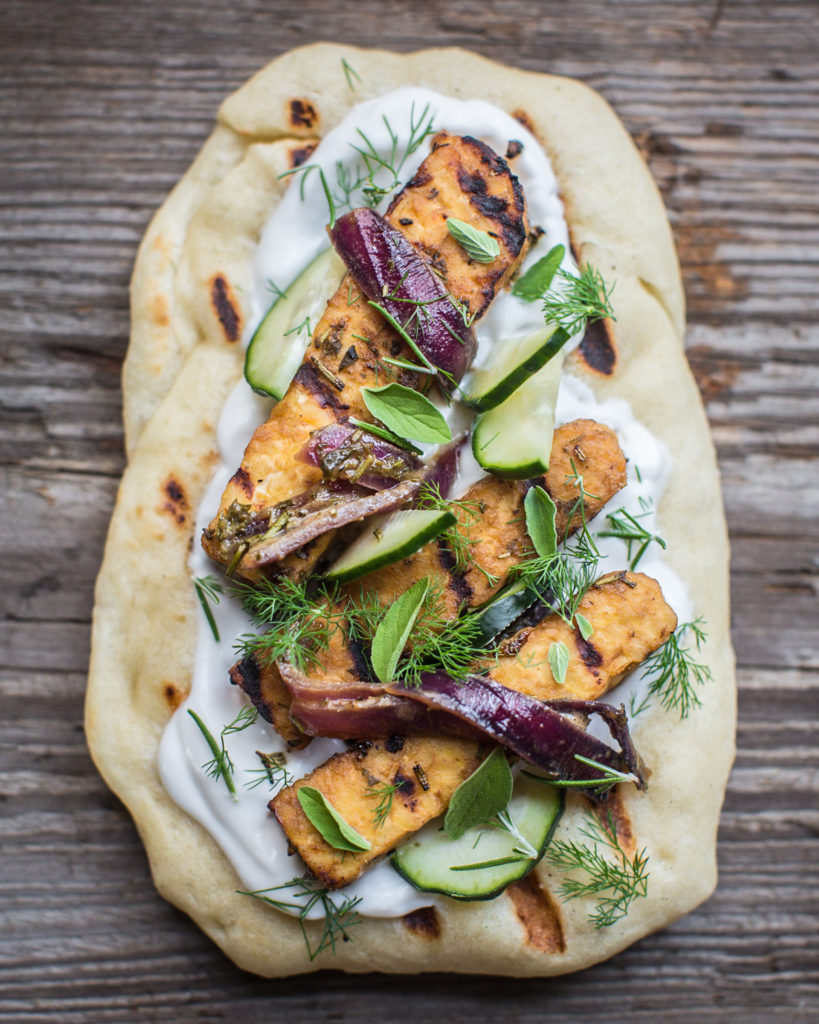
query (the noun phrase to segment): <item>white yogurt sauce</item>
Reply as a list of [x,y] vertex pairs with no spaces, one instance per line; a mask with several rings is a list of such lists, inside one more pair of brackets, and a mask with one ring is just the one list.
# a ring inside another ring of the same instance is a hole
[[[226,738],[238,796],[234,802],[222,780],[209,779],[201,766],[211,758],[207,743],[186,711],[193,708],[216,736],[247,702],[238,688],[228,684],[228,670],[236,659],[235,640],[254,628],[236,600],[226,596],[212,609],[221,639],[217,644],[200,608],[191,695],[169,721],[159,747],[159,770],[166,789],[174,801],[206,828],[231,861],[245,888],[254,891],[281,885],[305,871],[300,858],[288,855],[286,836],[266,807],[272,794],[266,780],[254,789],[245,787],[260,777],[256,751],[284,751],[285,743],[264,720]],[[417,122],[426,107],[437,128],[478,137],[503,155],[511,138],[521,141],[524,150],[510,164],[523,185],[531,225],[545,232],[527,256],[525,268],[558,244],[566,246],[565,269],[574,271],[563,208],[549,161],[536,139],[508,114],[482,101],[460,101],[418,88],[406,88],[355,107],[343,122],[324,138],[309,163],[321,165],[329,182],[334,182],[337,161],[355,162],[351,144],[360,142],[360,127],[385,156],[391,147],[385,116],[405,144],[412,116]],[[317,171],[307,173],[301,198],[298,184],[291,185],[265,225],[254,259],[251,311],[244,339],[246,344],[270,304],[269,280],[283,287],[296,278],[326,245],[327,204]],[[600,403],[586,384],[565,374],[558,397],[557,424],[585,416],[612,426],[629,461],[628,484],[596,520],[603,524],[605,512],[623,507],[635,515],[650,533],[661,532],[655,512],[671,469],[668,451],[635,419],[627,402],[615,398]],[[218,427],[220,464],[198,510],[196,538],[215,514],[222,494],[256,426],[267,417],[272,403],[255,395],[242,378],[226,402]],[[418,892],[383,862],[341,893],[362,900],[357,909],[364,915],[394,917],[437,902],[435,897]],[[506,292],[497,297],[486,317],[476,326],[479,345],[476,366],[487,366],[495,344],[504,338],[524,336],[543,326],[539,303],[525,303]],[[659,544],[651,543],[638,568],[656,579],[682,622],[692,616],[685,586],[664,562]],[[305,750],[288,753],[286,767],[292,778],[301,778],[346,745],[340,741],[315,738]],[[627,568],[626,547],[620,539],[599,539],[603,572]],[[465,445],[453,494],[456,498],[485,474]],[[612,701],[641,700],[645,690],[638,670],[612,694]],[[472,416],[459,404],[441,405],[455,433],[470,426]],[[215,568],[197,542],[189,559],[192,577],[209,575]],[[400,181],[408,180],[429,150],[426,141],[400,167]]]

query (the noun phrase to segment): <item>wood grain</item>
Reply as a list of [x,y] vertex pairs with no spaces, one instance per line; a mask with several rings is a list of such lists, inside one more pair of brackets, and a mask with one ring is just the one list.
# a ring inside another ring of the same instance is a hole
[[[0,528],[4,726],[0,743],[3,856],[0,874],[0,1021],[322,1020],[466,1021],[479,1017],[521,1024],[537,1020],[804,1023],[819,1017],[819,802],[817,566],[819,562],[819,187],[819,87],[816,2],[641,0],[594,2],[368,0],[347,6],[327,0],[210,2],[3,0],[0,131],[0,306],[2,313],[0,480],[5,497]],[[520,66],[578,76],[605,94],[638,140],[663,190],[680,249],[689,306],[689,353],[713,424],[733,545],[732,593],[740,689],[738,755],[720,828],[720,886],[713,899],[686,919],[584,975],[543,983],[433,975],[417,980],[326,973],[320,978],[266,983],[238,972],[190,922],[155,895],[133,823],[96,774],[86,751],[81,722],[93,583],[123,461],[119,377],[128,331],[127,284],[134,253],[149,217],[191,161],[223,96],[277,52],[320,37],[405,50],[434,43],[463,45]]]

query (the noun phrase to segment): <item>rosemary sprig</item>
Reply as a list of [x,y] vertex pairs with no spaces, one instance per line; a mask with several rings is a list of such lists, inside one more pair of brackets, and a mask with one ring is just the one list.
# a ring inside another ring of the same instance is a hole
[[196,593],[215,641],[220,643],[220,634],[210,604],[219,604],[222,587],[217,578],[212,575],[198,577],[193,581]]
[[553,283],[543,298],[543,313],[547,322],[557,324],[570,334],[576,334],[588,324],[607,317],[614,319],[611,303],[611,287],[607,286],[598,270],[588,264],[577,277],[561,268],[557,272],[557,278],[565,284],[562,288]]
[[[361,922],[356,908],[361,901],[360,897],[352,898],[345,896],[333,895],[308,873],[280,885],[254,891],[236,890],[239,895],[251,896],[283,912],[298,911],[298,919],[310,961],[314,960],[323,950],[330,949],[334,954],[337,941],[351,941],[348,930]],[[323,929],[316,943],[312,943],[306,926],[308,915],[318,904],[324,912]],[[268,894],[291,890],[290,899],[278,899]],[[304,898],[306,902],[293,902]]]
[[[408,141],[401,155],[400,139],[387,117],[382,117],[390,140],[390,146],[386,156],[382,156],[371,140],[362,129],[358,128],[357,133],[361,141],[361,145],[351,144],[352,149],[360,155],[364,163],[367,183],[362,190],[366,204],[374,207],[387,195],[400,185],[400,174],[407,160],[420,146],[427,137],[434,132],[433,123],[434,118],[429,112],[429,104],[426,105],[420,115],[416,117],[414,104],[412,104],[410,114],[410,129]],[[377,184],[375,178],[382,173],[383,184]]]
[[393,783],[384,783],[383,785],[369,788],[365,795],[378,801],[374,811],[373,824],[376,829],[382,828],[386,821],[392,808],[395,794],[399,788],[399,784]]
[[647,869],[648,857],[644,848],[630,858],[619,841],[614,820],[610,812],[606,825],[589,811],[579,832],[590,844],[580,844],[574,841],[559,840],[553,843],[547,852],[547,860],[564,872],[577,871],[583,872],[584,878],[565,878],[557,891],[564,901],[586,896],[597,896],[596,908],[588,915],[597,930],[608,927],[625,917],[634,900],[647,895],[649,873]]
[[253,789],[267,781],[272,788],[278,789],[291,785],[296,779],[288,771],[286,767],[287,754],[280,752],[266,753],[257,750],[256,753],[263,767],[256,769],[247,769],[246,774],[258,777],[245,783],[245,789]]
[[637,780],[633,774],[621,772],[614,768],[578,754],[574,754],[574,760],[599,771],[604,774],[598,779],[584,780],[550,779],[527,770],[522,770],[522,774],[539,782],[561,788],[572,788],[593,789],[602,795],[621,782],[633,782]]
[[[650,510],[634,516],[622,507],[613,513],[608,513],[606,517],[611,525],[610,529],[598,532],[597,537],[613,537],[622,539],[627,544],[627,556],[629,560],[629,568],[633,571],[639,563],[651,542],[655,542],[665,550],[666,544],[663,538],[646,530],[639,520],[650,514]],[[632,558],[632,549],[634,545],[639,545],[636,555]]]
[[649,683],[648,695],[659,695],[662,706],[668,711],[678,710],[681,719],[685,719],[693,708],[702,706],[696,690],[714,678],[708,666],[698,663],[691,648],[683,645],[684,636],[689,632],[693,635],[697,653],[706,638],[702,617],[691,622],[680,624],[666,642],[644,662],[643,675]]

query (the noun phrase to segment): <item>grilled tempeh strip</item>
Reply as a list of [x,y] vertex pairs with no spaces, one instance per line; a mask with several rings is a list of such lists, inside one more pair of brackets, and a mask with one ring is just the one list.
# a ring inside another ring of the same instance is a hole
[[[492,677],[507,687],[540,699],[558,699],[564,697],[592,700],[600,699],[630,671],[667,640],[677,626],[677,616],[665,600],[658,581],[642,573],[618,572],[604,577],[588,590],[578,606],[578,613],[586,617],[593,629],[588,640],[584,640],[578,628],[573,628],[557,615],[550,616],[534,627],[521,630],[502,644],[500,658],[490,671]],[[549,649],[554,642],[563,642],[569,650],[569,664],[564,682],[560,684],[555,679],[548,662]]]
[[[587,593],[580,611],[592,622],[594,647],[586,643],[555,614],[532,630],[524,630],[510,641],[511,647],[489,674],[505,686],[537,697],[598,698],[618,683],[624,672],[640,662],[666,640],[676,625],[676,616],[663,599],[658,582],[644,575],[624,572],[605,577]],[[390,812],[381,829],[366,821],[371,804],[360,782],[355,750],[338,754],[297,784],[283,790],[269,803],[290,841],[310,869],[332,889],[349,883],[411,831],[402,815],[393,825]],[[446,753],[446,771],[438,777],[436,802],[417,806],[414,817],[416,830],[443,811],[459,783],[471,773],[481,756],[481,745],[467,740],[455,740],[439,737],[404,739],[421,765]],[[304,783],[321,790],[351,825],[371,842],[371,850],[354,855],[354,863],[327,844],[303,813],[294,793]],[[563,686],[556,683],[547,663],[548,646],[559,638],[570,645],[570,667]],[[538,662],[527,665],[519,657],[530,642]],[[347,723],[351,732],[355,733],[354,710]],[[375,744],[386,758],[381,740]]]
[[[394,738],[359,745],[358,749],[336,754],[305,778],[281,791],[269,804],[288,837],[289,841],[322,884],[333,889],[346,885],[362,874],[374,859],[393,847],[444,810],[457,786],[477,768],[487,749],[469,741],[440,738],[433,744],[427,740]],[[297,798],[298,789],[305,783],[319,789],[346,821],[372,844],[372,850],[360,853],[341,853],[328,845],[306,817]],[[377,811],[385,786],[395,786],[390,807],[381,825]]]
[[[385,356],[415,362],[414,354],[375,309],[371,308],[346,275],[314,331],[303,362],[286,394],[251,438],[241,464],[224,491],[217,516],[203,533],[202,543],[209,556],[228,565],[246,540],[267,527],[260,511],[303,493],[321,480],[321,471],[294,459],[313,431],[346,417],[370,418],[361,396],[362,388],[386,383],[391,378],[420,391],[432,385],[429,376],[398,369],[382,361]],[[522,190],[504,161],[478,140],[440,133],[434,137],[432,150],[415,175],[393,201],[385,219],[407,236],[445,279],[452,295],[467,307],[469,314],[480,316],[517,267],[526,245],[527,227]],[[446,218],[453,215],[497,236],[502,251],[490,265],[471,261],[447,232]],[[324,536],[311,544],[307,559],[290,558],[286,564],[303,576],[330,541]]]

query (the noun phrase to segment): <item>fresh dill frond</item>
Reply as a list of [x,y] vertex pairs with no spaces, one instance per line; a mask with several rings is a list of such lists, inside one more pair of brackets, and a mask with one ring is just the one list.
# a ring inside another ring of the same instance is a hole
[[259,714],[258,710],[254,705],[246,704],[240,710],[231,722],[224,726],[220,733],[222,737],[235,733],[243,731],[258,721]]
[[553,283],[544,296],[542,309],[546,322],[557,324],[570,334],[574,334],[585,328],[587,324],[606,318],[614,318],[611,302],[611,287],[607,286],[598,270],[588,264],[577,277],[562,268],[558,269],[556,280],[562,282],[562,287]]
[[647,869],[648,857],[644,848],[630,858],[619,841],[614,820],[610,812],[605,825],[593,812],[587,812],[580,834],[590,842],[582,844],[569,840],[559,840],[553,843],[547,851],[547,859],[563,872],[580,871],[584,878],[565,878],[557,892],[564,901],[587,896],[597,896],[596,908],[588,915],[597,930],[608,927],[625,917],[634,900],[647,895],[649,873]]
[[[651,542],[655,542],[665,550],[666,544],[663,538],[646,530],[639,520],[650,514],[650,510],[634,516],[622,507],[613,513],[608,513],[606,517],[611,525],[610,529],[598,532],[597,537],[611,537],[623,539],[627,546],[627,556],[629,560],[629,568],[633,571],[639,563]],[[639,544],[637,552],[632,559],[632,547]]]
[[262,768],[246,770],[246,774],[257,777],[245,783],[245,789],[253,789],[266,782],[274,789],[279,789],[291,785],[295,781],[295,777],[290,774],[286,767],[287,754],[280,752],[266,753],[257,750],[256,753],[262,764]]
[[576,613],[583,598],[596,579],[600,556],[589,546],[585,535],[581,535],[574,546],[566,546],[553,555],[528,559],[513,567],[511,571],[512,577],[521,581],[531,590],[539,594],[568,625],[573,627]]
[[222,593],[222,587],[217,578],[212,575],[197,577],[194,581],[194,585],[197,596],[215,641],[220,643],[220,635],[210,603],[218,604]]
[[205,723],[195,711],[188,709],[188,715],[192,718],[208,745],[213,756],[211,760],[206,762],[201,766],[208,776],[215,780],[222,779],[235,802],[238,798],[233,780],[234,766],[224,745],[224,731],[220,738],[222,743],[218,743]]
[[359,82],[361,81],[361,77],[343,56],[341,60],[342,69],[351,92],[355,90],[355,86],[352,80],[354,78]]
[[378,801],[374,811],[373,824],[376,829],[382,828],[392,808],[395,794],[399,788],[399,784],[393,783],[386,783],[380,786],[369,788],[365,795]]
[[685,719],[693,708],[701,706],[701,701],[696,689],[713,680],[711,669],[695,660],[694,652],[689,646],[682,646],[685,635],[689,632],[693,635],[697,653],[706,639],[702,617],[694,621],[681,624],[661,647],[645,660],[643,667],[643,678],[649,682],[649,695],[659,695],[662,706],[668,711],[677,710],[681,719]]
[[417,508],[454,512],[458,521],[441,535],[446,542],[454,560],[453,571],[463,575],[469,568],[474,568],[481,572],[491,587],[498,583],[498,577],[481,566],[473,557],[473,549],[477,542],[472,536],[472,530],[481,522],[481,518],[486,510],[485,504],[478,500],[444,498],[437,483],[427,481],[418,493]]
[[[280,885],[254,891],[237,890],[237,894],[253,897],[285,913],[298,911],[298,918],[310,961],[314,960],[323,950],[330,949],[334,954],[337,941],[351,941],[348,930],[361,922],[356,908],[361,901],[361,897],[354,898],[333,894],[308,873]],[[324,912],[323,928],[317,942],[312,943],[307,927],[308,914],[318,905]],[[290,899],[279,899],[269,894],[290,890]],[[307,902],[294,902],[303,899]]]
[[463,680],[476,671],[476,663],[484,664],[493,655],[485,646],[485,639],[477,617],[464,616],[454,619],[442,613],[442,587],[430,587],[421,610],[411,632],[404,652],[399,660],[395,673],[396,680],[410,686],[420,686],[422,673],[442,671],[455,680]]

